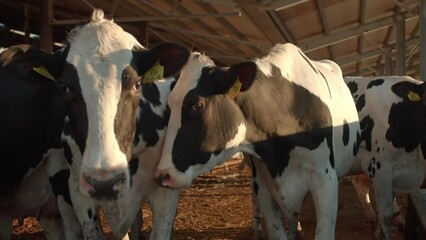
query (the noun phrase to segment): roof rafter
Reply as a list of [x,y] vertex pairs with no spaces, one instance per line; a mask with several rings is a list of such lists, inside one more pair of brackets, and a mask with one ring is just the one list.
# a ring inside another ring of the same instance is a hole
[[[299,46],[302,50],[307,52],[339,42],[352,38],[364,33],[395,24],[396,20],[393,16],[390,16],[371,22],[355,27],[348,29],[313,40],[304,43],[300,43]],[[406,12],[402,14],[405,20],[410,18],[418,16],[410,11],[411,12]],[[416,8],[418,13],[419,8]]]

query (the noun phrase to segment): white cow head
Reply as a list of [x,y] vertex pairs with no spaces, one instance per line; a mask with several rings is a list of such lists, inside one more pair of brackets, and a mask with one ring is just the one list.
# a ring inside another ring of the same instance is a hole
[[167,77],[177,73],[187,60],[189,52],[185,47],[174,43],[161,43],[148,50],[142,47],[134,37],[112,21],[104,18],[104,13],[100,10],[95,10],[92,15],[91,21],[71,31],[69,35],[70,45],[64,68],[63,81],[65,88],[65,96],[69,111],[69,123],[64,135],[72,136],[66,139],[75,141],[81,156],[81,160],[73,156],[74,172],[78,174],[80,190],[84,194],[97,199],[116,199],[128,190],[131,184],[128,165],[132,157],[132,149],[136,128],[136,111],[140,98],[140,90],[142,83],[156,79]]

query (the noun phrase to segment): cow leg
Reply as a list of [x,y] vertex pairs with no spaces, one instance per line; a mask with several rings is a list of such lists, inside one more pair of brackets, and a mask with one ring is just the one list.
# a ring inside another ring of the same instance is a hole
[[274,199],[270,189],[273,183],[269,180],[269,187],[268,184],[268,179],[271,179],[269,172],[264,164],[259,162],[259,161],[253,157],[250,166],[252,169],[253,185],[254,193],[258,204],[264,219],[267,232],[269,239],[276,239],[278,240],[283,239],[283,240],[287,239],[283,225],[280,212]]
[[365,219],[370,222],[376,222],[377,218],[376,213],[371,204],[370,197],[371,182],[370,181],[366,175],[362,174],[360,175],[356,175],[349,177],[351,178],[351,182],[354,188],[362,207]]
[[[376,232],[376,238],[382,238],[386,240],[391,240],[391,229],[393,217],[393,199],[394,199],[392,187],[392,180],[390,174],[382,174],[376,172],[376,173],[372,181],[373,185],[373,190],[375,198],[376,205],[378,216],[378,228]],[[387,172],[382,167],[381,172]],[[384,234],[381,236],[379,235]]]
[[129,237],[130,240],[138,240],[140,239],[141,231],[143,223],[143,215],[141,210],[139,210],[139,214],[137,214],[133,223],[130,230]]
[[[83,234],[85,240],[101,240],[105,239],[100,221],[98,206],[89,198],[85,196],[80,193],[78,184],[78,180],[76,181],[70,177],[69,184],[70,194],[73,205],[77,218],[81,225]],[[72,172],[70,176],[73,176]]]
[[[253,209],[252,220],[252,224],[254,232],[255,239],[263,239],[262,236],[262,230],[264,227],[263,225],[262,227],[262,222],[264,222],[261,211],[258,204],[256,199],[256,195],[254,192],[254,188],[252,188],[252,194],[251,194]],[[253,180],[252,186],[254,187],[254,182]]]
[[152,211],[153,217],[153,225],[150,237],[151,240],[156,239],[165,239],[163,240],[171,239],[172,230],[174,221],[176,214],[179,197],[179,191],[160,187],[161,186],[157,186],[153,191],[149,197],[148,202]]
[[268,188],[262,183],[263,181],[258,178],[254,181],[254,185],[258,184],[258,190],[256,195],[256,199],[263,217],[268,236],[268,239],[287,239],[281,218],[280,211],[276,206],[276,204],[273,200],[272,196]]
[[[380,224],[377,220],[377,216],[376,212],[373,208],[370,199],[370,195],[371,183],[367,175],[361,174],[363,175],[355,175],[350,177],[355,190],[357,194],[361,204],[363,208],[364,215],[367,221],[374,222],[378,223],[377,229],[380,230]],[[405,220],[399,208],[396,198],[394,198],[393,203],[393,214],[394,218],[393,221],[393,225],[397,226],[399,230],[403,230],[405,225]]]
[[405,219],[402,213],[399,208],[397,201],[397,200],[394,196],[393,205],[393,217],[394,217],[393,221],[393,225],[397,226],[400,231],[404,231],[405,225]]
[[[264,224],[264,219],[262,215],[261,210],[258,203],[257,198],[258,185],[253,175],[252,180],[251,188],[252,192],[251,197],[253,207],[252,220],[252,225],[254,233],[254,239],[258,239],[259,240],[263,239],[262,232],[262,230],[266,228]],[[247,166],[252,170],[252,174],[255,175],[257,171],[253,169],[254,166],[250,155],[246,154],[243,153],[243,159],[237,168],[242,171],[244,167]],[[267,238],[267,236],[264,237]]]
[[324,174],[321,172],[317,172],[316,177],[312,177],[312,180],[310,184],[310,189],[312,194],[313,200],[315,207],[317,221],[315,238],[316,240],[323,239],[331,240],[335,239],[335,229],[337,216],[338,196],[338,179],[336,173],[331,167],[324,171],[329,173]]
[[12,234],[13,230],[13,218],[9,216],[5,215],[0,215],[0,239],[4,239],[7,240],[11,239]]
[[[403,231],[405,227],[405,220],[400,210],[395,197],[394,196],[393,203],[393,225],[397,226],[400,231]],[[375,238],[378,239],[385,236],[380,235],[382,234],[382,230],[381,225],[379,221],[376,221],[376,225]]]
[[[258,185],[255,185],[255,181],[253,177],[251,187],[252,192],[251,197],[253,209],[252,216],[252,225],[254,233],[254,239],[263,239],[262,234],[262,229],[264,229],[265,228],[264,221],[259,205],[256,198],[256,193],[258,189]],[[242,160],[239,164],[238,166],[238,170],[243,170],[245,166],[248,166],[253,172],[253,164],[250,155],[242,153],[243,155]],[[238,153],[233,156],[234,157],[239,154]]]
[[41,217],[38,221],[41,226],[42,226],[44,233],[45,236],[47,240],[60,240],[65,239],[63,228],[63,224],[61,222],[61,218],[59,217],[49,218],[45,218]]
[[299,215],[297,212],[294,212],[290,214],[292,217],[287,219],[288,229],[289,240],[296,240],[301,239],[301,229],[299,233],[299,223],[298,219]]
[[68,240],[79,240],[83,238],[81,226],[77,219],[77,217],[72,206],[68,203],[61,197],[58,197],[58,207],[60,214],[62,218],[64,229],[65,239]]
[[301,235],[301,230],[299,233],[299,214],[305,198],[308,191],[308,189],[304,181],[301,181],[299,173],[285,173],[285,180],[282,181],[283,183],[281,188],[281,192],[284,197],[283,201],[284,211],[286,219],[288,231],[289,239],[293,240],[300,239]]

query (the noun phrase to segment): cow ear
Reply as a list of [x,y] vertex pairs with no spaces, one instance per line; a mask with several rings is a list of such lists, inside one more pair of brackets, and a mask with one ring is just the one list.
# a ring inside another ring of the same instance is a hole
[[69,50],[69,45],[67,45],[62,48],[54,52],[53,52],[52,56],[49,60],[51,61],[47,63],[46,64],[47,68],[56,79],[60,79],[61,78],[63,74],[63,70],[66,60]]
[[391,87],[392,91],[397,95],[402,98],[407,99],[410,101],[420,101],[422,98],[425,84],[423,83],[419,85],[411,82],[409,82],[403,81],[405,82],[400,82],[395,84]]
[[66,46],[58,50],[51,54],[46,52],[42,49],[32,48],[28,50],[27,54],[29,54],[32,59],[36,60],[40,65],[35,67],[34,65],[33,70],[38,73],[49,79],[54,80],[60,79],[62,75],[63,68],[68,52],[69,48],[70,47]]
[[231,98],[235,98],[239,93],[240,92],[248,90],[253,83],[255,79],[257,70],[257,65],[253,62],[242,62],[244,63],[239,63],[234,65],[230,67],[228,71],[231,74],[229,74],[232,84],[228,90],[228,94]]
[[176,43],[168,42],[164,42],[154,46],[149,50],[136,51],[133,53],[136,66],[139,75],[143,76],[145,82],[150,82],[168,77],[178,73],[188,60],[190,53],[189,49],[182,45]]

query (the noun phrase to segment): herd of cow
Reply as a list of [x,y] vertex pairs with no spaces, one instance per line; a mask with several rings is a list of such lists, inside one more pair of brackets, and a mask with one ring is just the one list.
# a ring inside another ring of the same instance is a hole
[[[254,194],[265,220],[266,231],[270,239],[296,239],[298,216],[307,193],[311,193],[315,204],[317,225],[315,239],[330,240],[335,238],[339,179],[348,176],[368,176],[376,203],[378,222],[377,237],[391,240],[391,228],[394,212],[394,192],[412,192],[422,185],[426,175],[426,89],[424,83],[406,76],[358,77],[343,77],[339,66],[328,60],[312,61],[293,44],[276,44],[264,58],[220,68],[207,56],[175,43],[163,42],[147,50],[132,36],[111,20],[105,19],[103,10],[94,10],[90,21],[73,29],[67,36],[68,45],[52,54],[29,45],[13,45],[1,52],[0,57],[0,144],[7,167],[0,168],[0,239],[11,239],[13,218],[38,217],[47,239],[104,239],[99,214],[100,208],[116,239],[139,239],[141,224],[141,205],[147,201],[153,213],[153,225],[149,239],[171,239],[180,190],[190,186],[193,179],[230,159],[236,153],[243,152],[252,170]],[[286,217],[287,225],[283,225],[280,212]]]

